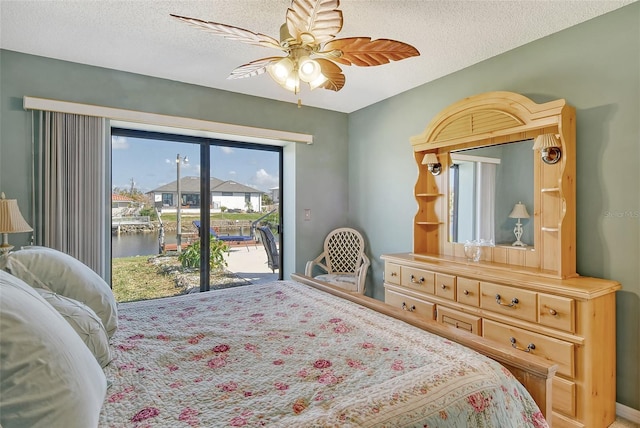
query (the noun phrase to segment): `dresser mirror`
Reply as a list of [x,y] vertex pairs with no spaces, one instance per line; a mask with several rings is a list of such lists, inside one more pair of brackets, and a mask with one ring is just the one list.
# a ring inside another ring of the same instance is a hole
[[[484,210],[493,210],[494,246],[482,246],[479,257],[472,257],[471,262],[502,269],[513,269],[564,278],[575,275],[575,109],[561,99],[538,104],[519,94],[498,91],[481,94],[462,99],[446,108],[433,118],[422,133],[410,138],[418,170],[414,193],[418,207],[413,224],[413,254],[467,263],[470,259],[464,241],[483,239],[481,235],[463,234],[461,221],[478,221],[469,215],[474,209],[458,206],[456,219],[451,218],[451,164],[475,157],[499,159],[500,171],[496,168],[495,204],[486,204],[483,197],[479,206]],[[556,163],[543,162],[546,147],[555,147],[561,155]],[[461,183],[456,186],[461,195],[463,189],[473,189],[475,185]]]
[[458,243],[473,241],[497,245],[510,246],[517,240],[514,231],[518,219],[509,217],[517,203],[522,203],[530,217],[520,219],[522,225],[521,248],[534,249],[534,223],[533,218],[534,196],[534,162],[533,139],[489,146],[450,151],[450,158],[448,184],[448,230],[449,242]]

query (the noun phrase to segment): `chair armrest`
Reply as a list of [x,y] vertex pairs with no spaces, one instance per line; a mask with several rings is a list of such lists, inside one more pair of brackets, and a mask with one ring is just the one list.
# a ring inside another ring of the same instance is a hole
[[314,263],[315,265],[314,261],[307,261],[305,268],[305,276],[313,277],[312,276],[312,274]]
[[305,270],[305,275],[308,276],[313,277],[312,272],[313,274],[313,269],[316,265],[323,270],[328,273],[328,269],[326,265],[320,262],[324,259],[326,254],[323,252],[313,260],[306,263]]

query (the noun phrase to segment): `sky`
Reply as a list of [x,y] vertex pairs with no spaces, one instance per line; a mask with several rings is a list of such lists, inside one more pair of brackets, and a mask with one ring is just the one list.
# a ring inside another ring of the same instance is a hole
[[[165,184],[176,181],[177,177],[176,158],[188,159],[181,164],[180,177],[199,176],[200,172],[199,145],[119,136],[113,136],[112,141],[112,188],[131,189],[132,180],[136,189],[144,193]],[[278,152],[214,146],[211,150],[211,176],[225,181],[230,180],[267,192],[274,187],[279,187],[278,176]]]

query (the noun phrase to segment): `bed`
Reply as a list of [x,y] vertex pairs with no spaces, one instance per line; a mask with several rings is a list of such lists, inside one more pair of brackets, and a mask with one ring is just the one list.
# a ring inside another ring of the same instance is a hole
[[100,415],[99,427],[272,426],[276,427],[385,426],[435,426],[439,427],[484,426],[547,427],[539,408],[526,390],[505,367],[465,347],[348,300],[317,289],[309,284],[289,280],[156,300],[121,304],[118,308],[119,328],[111,340],[113,361],[104,370],[110,384]]
[[118,305],[107,283],[90,269],[65,253],[41,247],[31,247],[0,257],[0,425],[6,427],[180,427],[262,426],[277,427],[410,427],[414,426],[461,427],[547,427],[544,416],[550,410],[548,388],[557,367],[547,361],[502,347],[434,322],[425,321],[373,299],[295,273],[289,280]]

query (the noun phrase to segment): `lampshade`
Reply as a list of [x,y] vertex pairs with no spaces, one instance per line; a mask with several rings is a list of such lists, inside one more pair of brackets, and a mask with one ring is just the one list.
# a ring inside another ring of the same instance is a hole
[[0,233],[10,233],[29,232],[33,230],[25,220],[20,212],[16,199],[6,199],[4,193],[2,193],[0,199]]
[[529,215],[527,211],[526,207],[523,203],[519,202],[514,206],[513,211],[509,214],[509,218],[516,218],[520,219],[525,218],[529,218]]
[[552,133],[548,133],[546,134],[541,134],[536,137],[534,141],[533,150],[540,150],[551,147],[560,147],[561,145],[557,134]]
[[424,157],[422,161],[423,166],[424,165],[433,164],[437,164],[440,162],[439,161],[436,154],[434,153],[427,153]]
[[20,212],[16,199],[6,199],[4,193],[0,193],[0,234],[2,234],[2,242],[0,245],[0,254],[3,254],[11,250],[14,247],[8,243],[8,234],[12,233],[29,232],[33,230],[25,220]]

